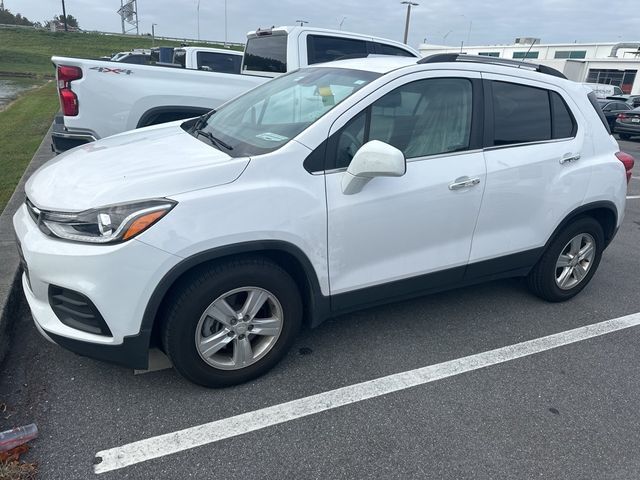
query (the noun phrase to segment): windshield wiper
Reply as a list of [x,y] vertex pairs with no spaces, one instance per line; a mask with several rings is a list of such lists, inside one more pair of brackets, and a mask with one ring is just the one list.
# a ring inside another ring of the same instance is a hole
[[192,131],[200,130],[204,127],[211,116],[216,113],[216,112],[215,108],[197,118],[196,122],[194,123],[192,127]]
[[201,135],[208,139],[212,145],[221,150],[223,149],[219,147],[222,147],[230,151],[233,150],[233,147],[216,137],[211,133],[202,129],[194,129],[194,133],[196,137]]

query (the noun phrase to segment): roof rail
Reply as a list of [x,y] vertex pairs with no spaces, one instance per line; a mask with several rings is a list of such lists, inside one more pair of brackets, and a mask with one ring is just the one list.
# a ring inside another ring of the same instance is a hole
[[416,63],[421,64],[439,63],[450,62],[454,62],[458,61],[491,64],[531,70],[565,79],[567,78],[564,74],[557,70],[547,66],[527,62],[495,57],[471,55],[454,53],[443,53],[428,56],[423,58]]

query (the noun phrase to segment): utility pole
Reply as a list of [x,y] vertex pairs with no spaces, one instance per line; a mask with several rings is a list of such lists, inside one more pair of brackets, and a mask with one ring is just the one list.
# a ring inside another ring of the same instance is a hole
[[155,26],[157,25],[156,23],[152,23],[152,47],[155,46]]
[[200,0],[198,0],[197,5],[197,36],[198,42],[200,39]]
[[405,28],[404,37],[404,43],[407,44],[410,19],[410,14],[412,5],[413,6],[417,6],[420,4],[410,1],[402,1],[401,4],[406,4],[407,6],[407,11]]
[[227,47],[228,35],[228,31],[227,12],[227,0],[225,0],[224,5],[224,9],[225,29],[225,38],[224,45],[225,49]]
[[63,16],[64,26],[65,32],[68,32],[67,18],[66,14],[65,1],[63,0],[62,1]]

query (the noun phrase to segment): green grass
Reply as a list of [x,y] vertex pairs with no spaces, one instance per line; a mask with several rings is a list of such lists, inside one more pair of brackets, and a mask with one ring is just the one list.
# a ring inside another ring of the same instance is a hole
[[[55,75],[50,59],[53,55],[86,58],[93,58],[135,48],[150,48],[152,43],[151,36],[138,36],[106,35],[94,33],[70,32],[53,32],[24,28],[0,28],[0,72],[23,73],[41,75]],[[171,46],[179,46],[181,42],[173,41],[156,40],[156,45]],[[222,47],[222,45],[205,44],[200,45],[215,47]],[[191,46],[199,43],[189,42]]]
[[53,118],[59,107],[54,81],[36,89],[32,90],[11,104],[4,110],[0,112],[0,212],[4,209],[24,171],[40,144],[51,123]]

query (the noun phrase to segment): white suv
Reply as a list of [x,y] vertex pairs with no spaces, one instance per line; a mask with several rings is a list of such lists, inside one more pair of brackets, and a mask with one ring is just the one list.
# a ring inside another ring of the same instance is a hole
[[137,368],[146,368],[150,343],[159,344],[182,375],[204,386],[225,386],[245,381],[268,371],[286,352],[303,323],[313,327],[332,315],[440,290],[502,277],[527,276],[533,292],[549,301],[567,300],[583,289],[594,275],[603,252],[623,220],[627,179],[634,160],[619,151],[602,115],[584,87],[548,68],[496,60],[448,55],[422,59],[381,57],[349,60],[299,70],[266,83],[198,119],[155,126],[115,136],[74,149],[46,164],[28,180],[26,202],[13,219],[24,262],[23,287],[37,327],[45,337],[77,353]]

